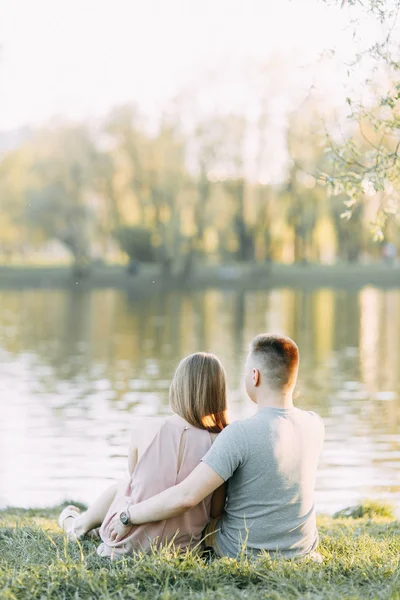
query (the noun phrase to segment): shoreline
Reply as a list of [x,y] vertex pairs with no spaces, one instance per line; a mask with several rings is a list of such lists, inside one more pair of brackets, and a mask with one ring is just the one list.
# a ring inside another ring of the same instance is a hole
[[110,289],[125,290],[137,296],[147,295],[161,291],[178,290],[186,291],[212,288],[238,290],[250,290],[280,288],[307,289],[330,288],[356,290],[368,286],[390,289],[400,289],[400,265],[390,266],[384,264],[362,265],[334,265],[330,266],[317,264],[301,265],[290,265],[276,264],[266,265],[233,263],[219,266],[198,267],[189,279],[183,281],[171,276],[162,276],[158,267],[144,265],[137,275],[129,275],[125,267],[117,265],[103,266],[93,266],[85,277],[77,277],[69,266],[30,267],[0,266],[0,290],[39,289],[60,289],[73,290]]

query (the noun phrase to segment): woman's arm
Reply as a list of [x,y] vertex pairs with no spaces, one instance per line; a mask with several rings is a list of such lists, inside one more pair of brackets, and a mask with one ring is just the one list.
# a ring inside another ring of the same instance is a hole
[[211,503],[211,518],[214,519],[221,517],[225,506],[226,498],[226,483],[225,483],[215,490],[212,496]]
[[129,444],[128,453],[128,466],[130,477],[133,473],[138,461],[138,454],[139,436],[139,432],[135,428],[132,432]]

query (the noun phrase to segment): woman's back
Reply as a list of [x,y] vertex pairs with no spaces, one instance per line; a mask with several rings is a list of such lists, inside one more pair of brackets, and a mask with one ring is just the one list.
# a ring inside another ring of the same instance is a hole
[[109,510],[100,530],[100,534],[103,542],[98,549],[98,553],[103,556],[116,556],[133,552],[135,550],[148,550],[151,545],[159,546],[173,540],[175,546],[182,548],[193,547],[201,540],[203,530],[210,519],[211,495],[197,506],[180,516],[162,522],[152,523],[132,528],[126,537],[117,544],[110,540],[108,532],[110,521],[130,504],[135,504],[155,495],[185,479],[200,462],[213,443],[209,432],[192,426],[176,414],[167,419],[138,461],[126,490],[121,494],[117,495]]

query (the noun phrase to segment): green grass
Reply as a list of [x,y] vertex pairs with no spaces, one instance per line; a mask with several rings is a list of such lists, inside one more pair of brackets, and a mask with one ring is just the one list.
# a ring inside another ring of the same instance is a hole
[[36,510],[9,509],[0,513],[0,600],[33,599],[123,599],[164,600],[187,599],[200,600],[325,599],[387,599],[400,600],[400,525],[386,508],[368,504],[363,517],[360,510],[356,511],[357,517],[319,517],[319,526],[321,537],[320,551],[324,558],[323,565],[309,561],[297,562],[270,559],[266,556],[255,561],[223,559],[215,559],[208,563],[205,559],[189,553],[182,556],[168,548],[155,554],[122,559],[115,562],[96,556],[96,542],[85,541],[80,545],[67,543],[55,521],[60,508]]

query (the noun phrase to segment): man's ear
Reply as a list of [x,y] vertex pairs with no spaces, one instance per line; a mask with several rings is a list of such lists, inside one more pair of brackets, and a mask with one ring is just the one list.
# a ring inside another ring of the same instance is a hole
[[252,377],[254,386],[257,387],[260,383],[260,371],[257,369],[253,369],[252,372]]

